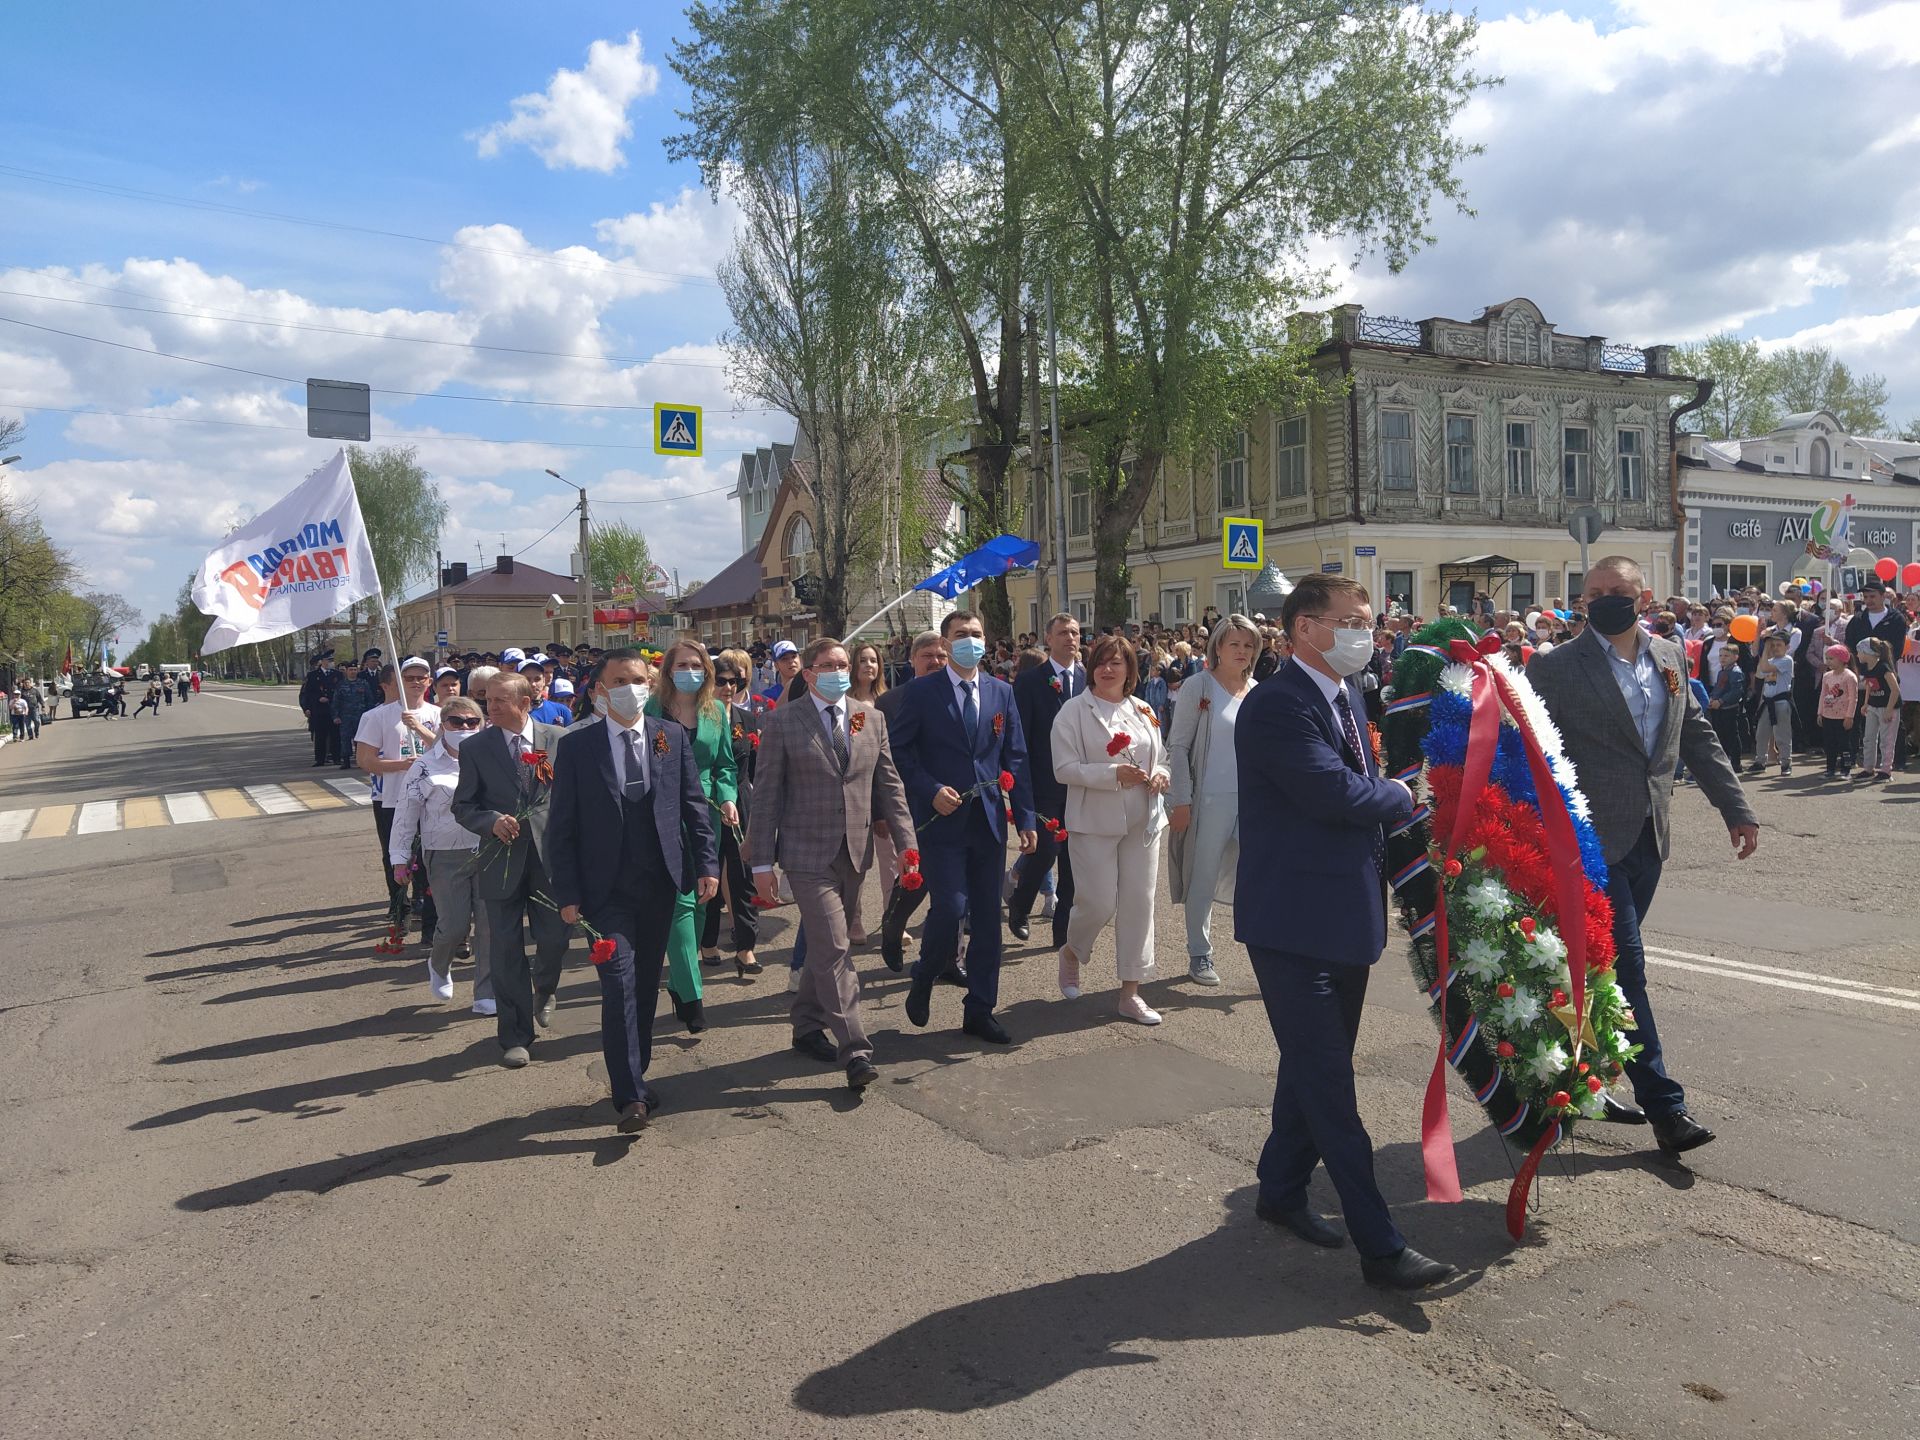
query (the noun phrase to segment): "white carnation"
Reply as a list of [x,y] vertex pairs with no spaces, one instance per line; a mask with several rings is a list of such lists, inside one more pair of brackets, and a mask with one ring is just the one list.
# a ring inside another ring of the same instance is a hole
[[1510,898],[1506,888],[1497,881],[1486,877],[1464,891],[1463,899],[1468,908],[1479,918],[1487,920],[1498,920],[1505,917],[1509,907]]
[[1472,978],[1484,983],[1494,981],[1505,969],[1504,951],[1477,935],[1466,943],[1461,952],[1459,967]]
[[1556,1080],[1570,1065],[1570,1056],[1563,1046],[1556,1042],[1547,1042],[1537,1047],[1529,1057],[1528,1064],[1534,1078],[1543,1083]]
[[1511,1033],[1531,1027],[1541,1016],[1541,1003],[1539,997],[1525,987],[1516,987],[1513,996],[1496,999],[1493,1008],[1499,1029],[1504,1032]]
[[1565,943],[1552,929],[1542,926],[1537,928],[1531,943],[1534,965],[1539,968],[1548,968],[1563,963],[1568,952]]

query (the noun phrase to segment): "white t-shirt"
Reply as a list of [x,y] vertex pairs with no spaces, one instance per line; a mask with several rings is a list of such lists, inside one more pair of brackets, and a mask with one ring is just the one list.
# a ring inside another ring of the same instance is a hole
[[[432,742],[422,739],[404,727],[402,721],[403,707],[400,701],[386,703],[366,712],[360,719],[354,738],[355,745],[366,744],[378,747],[380,758],[387,760],[406,758],[412,760],[421,756]],[[392,809],[397,805],[405,772],[397,771],[392,775],[393,785],[386,786],[387,775],[375,774],[369,776],[372,800],[383,808]],[[440,708],[425,702],[412,713],[429,729],[437,731],[440,719]]]
[[1910,631],[1896,668],[1902,703],[1920,700],[1920,628]]

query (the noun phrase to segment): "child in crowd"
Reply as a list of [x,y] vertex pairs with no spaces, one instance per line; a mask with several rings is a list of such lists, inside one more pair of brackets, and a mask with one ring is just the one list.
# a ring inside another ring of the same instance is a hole
[[1826,779],[1843,778],[1851,771],[1852,734],[1858,694],[1858,679],[1849,667],[1849,653],[1845,645],[1829,645],[1826,650],[1826,669],[1822,676],[1818,712],[1826,761]]
[[1777,630],[1768,635],[1763,645],[1763,654],[1756,667],[1758,709],[1756,721],[1753,762],[1749,773],[1763,772],[1771,756],[1778,761],[1782,777],[1792,774],[1792,740],[1791,695],[1793,668],[1786,634]]
[[1867,636],[1858,645],[1860,691],[1863,699],[1858,778],[1890,780],[1895,741],[1895,727],[1900,711],[1900,693],[1890,645],[1884,640]]

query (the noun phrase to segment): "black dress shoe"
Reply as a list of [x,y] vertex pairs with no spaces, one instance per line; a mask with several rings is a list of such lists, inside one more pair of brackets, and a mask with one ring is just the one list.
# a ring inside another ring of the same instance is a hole
[[1649,1117],[1660,1149],[1670,1155],[1677,1155],[1709,1143],[1716,1138],[1714,1132],[1693,1119],[1687,1111],[1682,1109],[1665,1116]]
[[703,1001],[697,999],[687,1002],[685,1020],[688,1031],[694,1034],[702,1033],[707,1028],[704,1018]]
[[1282,1226],[1309,1243],[1329,1248],[1337,1248],[1345,1243],[1346,1233],[1343,1227],[1315,1214],[1304,1206],[1294,1210],[1283,1210],[1262,1200],[1256,1202],[1255,1213],[1261,1220]]
[[1030,929],[1029,920],[1025,917],[1016,917],[1009,913],[1007,924],[1010,932],[1015,939],[1024,942],[1030,938]]
[[877,1068],[865,1057],[857,1057],[847,1065],[847,1087],[856,1093],[861,1092],[878,1078]]
[[1454,1274],[1454,1268],[1426,1257],[1408,1246],[1391,1256],[1362,1259],[1363,1277],[1367,1283],[1388,1288],[1411,1290],[1424,1288],[1443,1282]]
[[932,981],[915,976],[911,982],[904,1009],[908,1018],[915,1027],[923,1028],[929,1023]]
[[623,1134],[635,1134],[646,1128],[650,1121],[651,1111],[644,1100],[638,1100],[628,1105],[622,1112],[617,1124],[618,1131]]
[[1604,1122],[1631,1125],[1642,1125],[1648,1123],[1646,1112],[1637,1106],[1618,1099],[1611,1092],[1602,1092],[1602,1112],[1598,1118]]
[[791,1047],[827,1064],[838,1064],[837,1048],[824,1030],[817,1030],[793,1037]]
[[880,953],[886,965],[892,971],[899,974],[904,968],[904,939],[883,932],[880,943]]
[[949,967],[940,977],[940,982],[962,989],[968,989],[970,982],[967,972],[960,966],[956,964]]
[[1010,1044],[1011,1036],[1001,1024],[990,1014],[969,1011],[963,1021],[962,1029],[964,1033],[994,1044]]

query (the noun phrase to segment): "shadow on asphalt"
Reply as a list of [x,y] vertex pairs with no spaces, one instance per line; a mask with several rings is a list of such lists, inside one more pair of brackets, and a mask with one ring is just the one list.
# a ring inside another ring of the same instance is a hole
[[[161,726],[154,726],[157,743],[126,749],[81,753],[33,770],[31,781],[34,792],[53,794],[82,791],[142,795],[195,792],[212,787],[305,778],[312,751],[303,731],[268,732],[183,736],[171,744],[160,738]],[[328,767],[313,772],[322,777],[343,773]],[[210,757],[218,770],[210,771]]]
[[[1252,1217],[1252,1186],[1227,1196],[1227,1213],[1219,1229],[1135,1267],[1072,1277],[977,1299],[924,1316],[797,1385],[793,1400],[803,1410],[824,1417],[849,1419],[922,1409],[960,1415],[1017,1402],[1084,1371],[1158,1363],[1158,1357],[1128,1349],[1132,1345],[1281,1335],[1305,1329],[1330,1329],[1377,1335],[1392,1326],[1420,1334],[1432,1328],[1417,1296],[1390,1296],[1363,1285],[1353,1250],[1316,1251]],[[1467,1201],[1435,1225],[1432,1251],[1460,1267],[1463,1274],[1428,1297],[1459,1293],[1509,1250],[1497,1204]]]

